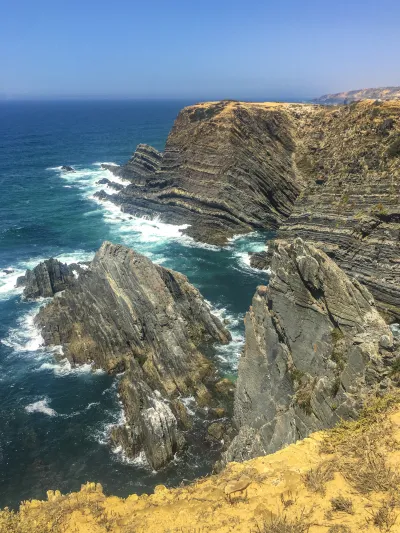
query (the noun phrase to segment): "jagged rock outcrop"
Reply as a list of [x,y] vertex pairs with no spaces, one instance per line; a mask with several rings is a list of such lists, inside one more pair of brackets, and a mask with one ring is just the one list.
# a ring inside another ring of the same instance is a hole
[[261,252],[254,252],[249,254],[250,256],[250,266],[253,268],[261,270],[267,269],[269,265],[269,259],[268,261],[269,256],[267,251],[263,251]]
[[293,122],[293,112],[301,105],[272,104],[253,104],[229,101],[198,104],[185,108],[179,114],[168,138],[163,156],[155,151],[149,153],[150,147],[140,145],[129,163],[123,167],[108,168],[115,174],[130,180],[131,184],[116,195],[108,195],[103,191],[97,195],[101,199],[108,199],[120,205],[123,211],[136,215],[153,216],[158,213],[165,222],[190,225],[184,232],[196,239],[214,244],[225,244],[228,238],[239,233],[245,233],[256,228],[275,228],[290,214],[294,201],[302,188],[302,178],[293,156],[295,149]]
[[78,264],[67,265],[56,259],[51,258],[40,263],[32,270],[27,270],[24,276],[19,277],[17,281],[17,286],[24,286],[23,296],[27,299],[35,299],[41,297],[45,298],[54,296],[58,292],[65,290],[69,286],[74,283],[76,277],[82,271],[82,267]]
[[114,175],[132,182],[136,184],[136,186],[142,186],[146,184],[148,179],[154,177],[154,174],[159,170],[162,159],[162,153],[151,146],[144,144],[139,144],[136,149],[132,157],[125,165],[119,166],[103,163],[102,168],[111,171]]
[[380,310],[384,311],[388,317],[399,321],[400,315],[400,102],[385,102],[377,103],[366,101],[345,106],[333,107],[315,107],[303,113],[296,123],[302,137],[297,146],[298,161],[307,176],[307,185],[297,200],[291,214],[281,225],[278,232],[278,238],[288,240],[299,237],[318,246],[332,258],[349,274],[355,277],[371,291]]
[[194,395],[200,405],[212,405],[217,395],[212,393],[217,378],[214,366],[196,347],[211,340],[226,343],[230,340],[230,334],[212,313],[201,295],[188,281],[184,275],[154,264],[144,256],[126,247],[105,242],[95,256],[88,269],[81,274],[72,286],[40,310],[34,322],[40,327],[46,345],[63,345],[65,356],[73,363],[89,362],[112,373],[125,372],[120,384],[120,394],[125,410],[126,424],[113,431],[113,441],[124,446],[128,455],[134,456],[143,450],[154,469],[163,466],[181,448],[183,441],[181,430],[185,423],[186,410],[178,397]]
[[66,172],[76,172],[74,168],[71,166],[67,165],[63,165],[62,167],[61,165],[61,170],[65,171]]
[[352,280],[323,252],[297,238],[293,243],[275,241],[271,268],[272,272],[269,287],[258,287],[250,309],[246,316],[246,338],[245,349],[240,361],[235,400],[235,422],[239,431],[224,456],[224,461],[240,461],[275,451],[306,436],[318,429],[331,427],[340,420],[356,417],[367,394],[375,387],[384,390],[390,386],[390,366],[398,355],[392,333],[375,307],[372,295],[357,280]]
[[368,99],[379,100],[400,100],[400,87],[385,87],[381,88],[371,88],[355,90],[332,94],[327,94],[313,100],[314,103],[321,104],[347,104],[356,101]]

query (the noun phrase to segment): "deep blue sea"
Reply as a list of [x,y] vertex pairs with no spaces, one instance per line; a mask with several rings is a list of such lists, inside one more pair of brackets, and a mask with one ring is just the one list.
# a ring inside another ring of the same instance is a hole
[[[234,341],[227,346],[216,348],[214,355],[222,374],[234,376],[243,342],[243,318],[258,284],[267,282],[267,274],[249,268],[248,251],[264,250],[268,234],[256,233],[235,239],[224,249],[201,245],[182,235],[180,227],[161,223],[155,215],[154,220],[130,219],[112,205],[94,200],[92,194],[103,187],[95,184],[101,177],[116,178],[99,167],[101,162],[123,163],[130,157],[138,143],[149,143],[162,151],[169,131],[179,110],[190,102],[168,101],[75,102],[0,102],[0,469],[0,507],[17,505],[20,500],[45,497],[46,489],[58,489],[64,492],[76,490],[87,481],[102,482],[106,493],[123,496],[150,491],[159,483],[173,485],[210,472],[216,455],[206,452],[201,442],[190,447],[183,456],[160,472],[154,473],[141,460],[129,461],[108,445],[107,438],[110,426],[121,418],[121,409],[117,395],[117,381],[104,373],[92,371],[90,365],[72,369],[67,361],[55,362],[54,353],[42,347],[40,333],[33,327],[33,317],[43,302],[27,302],[21,299],[21,289],[15,289],[16,278],[43,259],[56,257],[68,263],[90,259],[104,240],[128,245],[160,264],[183,272],[211,304],[219,315],[228,319]],[[73,165],[77,173],[62,173],[60,165]],[[8,268],[14,269],[11,274],[2,271]]]

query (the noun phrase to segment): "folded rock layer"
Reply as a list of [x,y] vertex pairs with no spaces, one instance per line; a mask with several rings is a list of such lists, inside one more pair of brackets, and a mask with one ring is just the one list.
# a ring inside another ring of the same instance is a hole
[[390,387],[390,366],[396,358],[396,350],[392,333],[375,307],[373,297],[358,281],[352,280],[323,252],[297,238],[293,243],[275,241],[271,266],[270,286],[258,288],[246,318],[246,340],[244,352],[240,360],[235,400],[235,421],[239,431],[225,455],[224,461],[240,461],[275,451],[309,435],[312,431],[333,426],[342,419],[356,418],[366,396],[377,386],[382,390]]
[[113,432],[114,440],[125,447],[129,455],[134,456],[144,449],[151,466],[158,468],[170,460],[183,443],[179,429],[185,425],[186,410],[178,398],[182,396],[195,395],[200,403],[207,404],[212,398],[211,388],[216,380],[214,365],[196,348],[202,343],[209,341],[228,342],[231,336],[217,318],[213,316],[201,295],[183,275],[154,264],[147,258],[126,247],[105,242],[95,256],[88,269],[80,274],[76,282],[41,309],[35,320],[41,330],[46,345],[63,345],[65,356],[74,363],[92,362],[95,366],[114,373],[124,371],[120,386],[120,396],[125,408],[126,424]]
[[292,114],[287,112],[288,104],[263,104],[222,101],[194,105],[184,108],[179,114],[168,138],[163,156],[147,145],[139,145],[132,159],[124,167],[107,167],[110,171],[129,180],[131,184],[117,195],[108,195],[103,191],[98,196],[102,199],[109,199],[121,206],[124,211],[141,216],[153,216],[157,212],[164,221],[176,224],[191,224],[184,232],[196,239],[214,244],[225,244],[228,237],[257,228],[275,228],[290,214],[293,203],[301,189],[302,179],[293,156],[295,145]]

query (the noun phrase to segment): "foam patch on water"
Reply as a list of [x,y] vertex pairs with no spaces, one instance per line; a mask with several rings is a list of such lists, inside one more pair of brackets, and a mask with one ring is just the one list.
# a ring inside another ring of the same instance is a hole
[[31,352],[37,352],[43,345],[43,338],[39,330],[34,323],[34,319],[41,305],[37,304],[31,310],[18,319],[16,328],[10,328],[6,337],[0,340],[1,343],[11,348],[16,352],[22,353]]
[[[71,375],[88,374],[93,373],[93,365],[88,363],[80,365],[72,365],[68,359],[64,358],[59,361],[48,361],[41,364],[37,371],[52,371],[56,377],[62,377]],[[104,371],[99,370],[99,373],[103,373]],[[61,347],[57,347],[60,351]],[[98,371],[94,372],[97,373]]]
[[57,412],[53,409],[49,407],[49,400],[45,397],[44,399],[34,402],[26,406],[25,409],[28,413],[42,413],[48,416],[52,417],[57,416]]

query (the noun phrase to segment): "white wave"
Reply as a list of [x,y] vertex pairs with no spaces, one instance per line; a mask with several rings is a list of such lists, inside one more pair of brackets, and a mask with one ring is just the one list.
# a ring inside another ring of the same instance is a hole
[[21,268],[13,267],[9,267],[14,271],[8,274],[4,272],[0,271],[0,301],[22,293],[23,287],[17,288],[16,287],[17,278],[25,274],[25,270]]
[[57,416],[57,412],[53,409],[49,407],[49,401],[46,397],[44,399],[34,402],[26,406],[25,409],[28,413],[32,413],[39,412],[47,415],[51,417]]
[[43,338],[39,330],[34,323],[34,318],[37,313],[40,305],[36,303],[35,307],[18,319],[17,323],[18,327],[14,328],[10,328],[6,337],[0,340],[1,343],[11,348],[16,352],[37,352],[43,345]]
[[[80,365],[71,365],[70,361],[66,358],[57,361],[55,360],[43,362],[37,370],[38,371],[42,371],[51,370],[56,377],[62,377],[72,375],[86,374],[95,373],[105,373],[101,370],[93,372],[93,364],[87,363]],[[62,349],[60,346],[58,349]]]
[[234,334],[230,343],[226,345],[218,345],[216,348],[216,356],[222,363],[227,364],[232,371],[237,371],[239,361],[241,354],[243,350],[245,339],[243,335],[239,334]]
[[114,162],[97,162],[93,163],[93,166],[101,167],[101,165],[105,164],[111,166],[119,167],[120,165]]
[[62,166],[57,166],[55,167],[49,167],[45,169],[47,170],[60,171],[62,170]]

